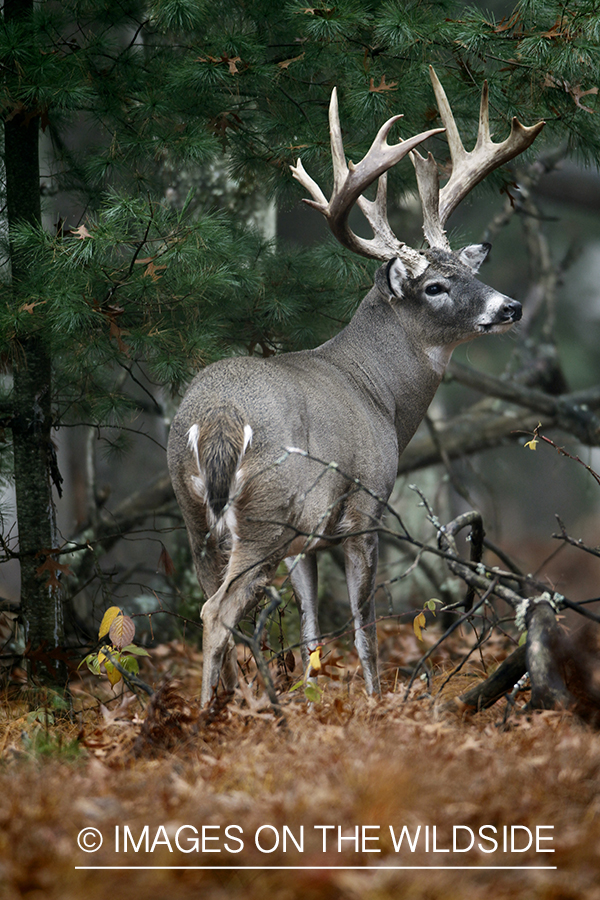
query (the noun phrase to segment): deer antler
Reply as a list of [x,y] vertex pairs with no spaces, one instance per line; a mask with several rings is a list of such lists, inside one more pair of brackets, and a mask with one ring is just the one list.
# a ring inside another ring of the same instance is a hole
[[[403,260],[409,269],[416,271],[422,269],[423,262],[419,253],[397,239],[389,225],[386,209],[386,172],[424,140],[443,131],[443,128],[432,129],[390,146],[386,140],[392,126],[401,116],[393,116],[381,127],[365,157],[358,164],[346,163],[338,111],[337,92],[334,87],[330,102],[329,117],[334,179],[332,197],[328,201],[318,185],[306,172],[300,159],[291,168],[292,174],[312,196],[312,200],[304,198],[304,202],[318,210],[325,216],[334,235],[347,248],[366,257],[384,260],[397,256]],[[353,205],[357,202],[373,229],[374,237],[369,240],[361,238],[352,232],[348,224],[348,217]],[[361,196],[363,192],[376,178],[380,178],[376,199],[372,202]]]
[[492,171],[509,161],[527,149],[546,123],[541,121],[530,127],[523,126],[515,116],[512,121],[510,136],[500,144],[492,141],[489,126],[489,92],[486,80],[482,90],[477,141],[472,151],[468,152],[464,148],[445,92],[432,66],[429,71],[442,121],[445,127],[452,161],[452,174],[443,188],[439,190],[439,177],[437,165],[431,153],[425,158],[415,150],[410,153],[415,168],[423,212],[423,232],[430,246],[449,250],[450,246],[444,228],[445,223],[453,211],[467,194]]

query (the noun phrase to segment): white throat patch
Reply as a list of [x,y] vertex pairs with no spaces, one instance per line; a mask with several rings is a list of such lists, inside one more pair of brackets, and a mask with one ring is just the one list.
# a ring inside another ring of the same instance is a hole
[[440,346],[426,347],[425,351],[429,359],[436,374],[441,375],[443,374],[450,360],[453,350],[456,345],[444,345]]

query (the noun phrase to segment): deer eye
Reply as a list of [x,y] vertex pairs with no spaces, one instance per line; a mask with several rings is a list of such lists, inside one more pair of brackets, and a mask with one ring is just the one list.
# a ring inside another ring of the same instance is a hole
[[446,292],[445,288],[442,284],[436,283],[428,284],[425,289],[425,293],[429,296],[433,296],[441,294]]

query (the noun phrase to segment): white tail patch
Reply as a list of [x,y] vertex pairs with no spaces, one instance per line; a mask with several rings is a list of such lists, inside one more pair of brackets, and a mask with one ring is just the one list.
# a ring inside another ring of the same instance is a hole
[[219,535],[228,530],[234,542],[238,539],[237,530],[237,520],[234,506],[236,498],[241,489],[245,474],[241,466],[242,460],[248,448],[252,444],[253,430],[249,424],[244,425],[244,440],[233,479],[230,488],[233,492],[230,496],[229,501],[217,517],[210,506],[207,488],[199,457],[198,441],[200,432],[199,424],[193,424],[187,432],[188,447],[195,458],[198,474],[190,477],[192,488],[197,497],[206,505],[206,513],[209,526]]
[[195,492],[202,501],[206,503],[208,498],[207,497],[206,486],[204,480],[201,475],[192,475],[191,478],[192,485]]
[[199,459],[198,443],[199,433],[199,427],[197,423],[191,426],[188,432],[188,447],[195,457],[199,474],[201,470]]

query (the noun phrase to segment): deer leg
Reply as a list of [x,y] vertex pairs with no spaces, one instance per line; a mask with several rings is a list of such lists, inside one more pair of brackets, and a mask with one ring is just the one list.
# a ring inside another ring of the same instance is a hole
[[235,645],[231,632],[245,615],[256,605],[260,590],[266,585],[266,576],[261,572],[257,574],[256,569],[252,569],[235,578],[228,574],[224,583],[214,595],[205,603],[201,611],[201,616],[203,623],[203,675],[201,697],[202,706],[206,705],[211,699],[221,676],[226,692],[232,691],[237,683],[237,658]]
[[355,629],[355,643],[362,666],[366,689],[369,694],[380,693],[380,686],[377,665],[377,638],[375,620],[375,584],[378,554],[378,536],[369,534],[346,541],[344,545],[346,576],[349,598]]
[[318,620],[317,567],[317,560],[315,554],[298,557],[289,557],[284,560],[290,572],[290,579],[298,604],[300,614],[301,634],[301,652],[304,671],[308,667],[310,652],[315,649],[319,641],[320,634]]

